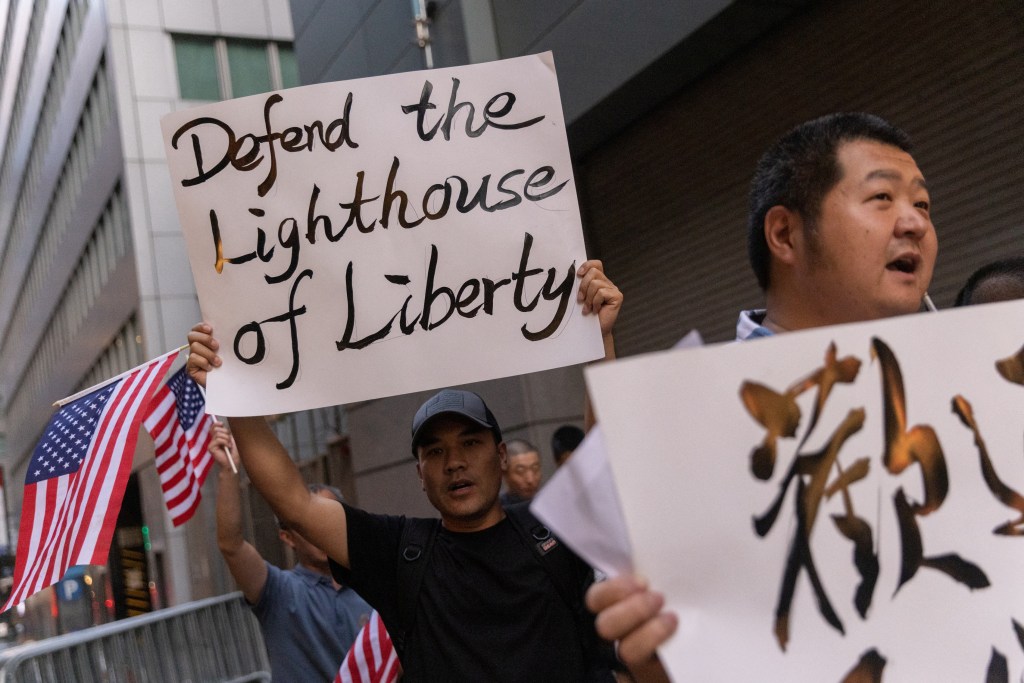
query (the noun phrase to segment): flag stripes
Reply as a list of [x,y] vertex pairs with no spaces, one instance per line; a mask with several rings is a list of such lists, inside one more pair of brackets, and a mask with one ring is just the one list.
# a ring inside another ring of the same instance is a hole
[[35,449],[27,470],[14,580],[11,593],[1,611],[5,611],[42,589],[57,582],[70,566],[81,564],[104,564],[128,478],[142,414],[177,354],[176,350],[140,366],[114,382],[66,404],[53,416]]
[[204,413],[205,402],[196,384],[182,368],[171,377],[154,398],[144,423],[154,441],[156,466],[169,515],[174,525],[179,526],[192,517],[201,500],[201,487],[212,464],[210,451],[212,417]]
[[394,683],[397,679],[400,668],[399,661],[390,637],[378,612],[373,611],[369,621],[360,631],[344,660],[333,683]]

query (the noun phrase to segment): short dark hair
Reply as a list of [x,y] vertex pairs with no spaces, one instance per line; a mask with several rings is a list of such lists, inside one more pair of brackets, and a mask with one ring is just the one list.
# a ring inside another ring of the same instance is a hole
[[910,138],[905,132],[879,117],[864,112],[830,114],[804,123],[792,129],[769,147],[758,162],[750,187],[748,226],[748,255],[759,285],[763,291],[769,287],[770,254],[764,232],[765,215],[774,206],[781,205],[800,214],[812,227],[819,216],[822,200],[841,178],[841,170],[837,162],[837,151],[843,143],[859,140],[870,140],[893,146],[909,153],[911,149]]
[[1011,258],[994,261],[981,267],[972,274],[957,295],[954,306],[959,307],[972,304],[975,291],[985,280],[1001,277],[1015,278],[1024,284],[1024,256]]
[[584,438],[585,434],[583,430],[576,426],[572,425],[563,425],[554,432],[551,439],[551,444],[553,455],[557,462],[559,454],[569,451],[575,451]]

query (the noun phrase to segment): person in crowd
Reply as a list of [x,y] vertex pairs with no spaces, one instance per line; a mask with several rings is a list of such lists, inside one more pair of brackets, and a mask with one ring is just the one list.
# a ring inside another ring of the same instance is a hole
[[[224,424],[214,423],[210,450],[219,467],[216,488],[216,517],[218,546],[231,574],[259,622],[269,656],[274,681],[302,683],[332,680],[361,627],[370,618],[371,608],[355,591],[338,583],[332,578],[325,553],[284,520],[280,520],[279,538],[293,550],[297,563],[291,570],[283,570],[267,562],[243,536],[239,476],[229,464],[230,453],[238,453]],[[315,484],[303,488],[330,506],[340,507],[343,501],[340,491],[330,486]]]
[[504,475],[506,491],[499,496],[502,506],[531,501],[538,491],[541,483],[541,467],[540,456],[537,448],[527,441],[522,439],[513,439],[506,442],[507,460],[507,469]]
[[555,430],[551,439],[551,447],[556,467],[561,467],[569,458],[583,440],[585,435],[583,430],[573,425],[564,425]]
[[[925,180],[912,155],[908,134],[877,117],[859,112],[828,115],[797,126],[772,145],[759,160],[751,185],[748,227],[748,248],[751,265],[765,296],[765,309],[740,312],[736,338],[746,340],[792,331],[849,322],[875,320],[919,311],[931,279],[938,246],[930,214],[930,200]],[[640,680],[666,680],[665,672],[656,665],[656,649],[677,630],[678,616],[663,609],[664,597],[636,575],[624,575],[594,585],[588,592],[588,605],[597,615],[597,630],[603,637],[618,640],[619,656],[630,666],[646,665],[647,674]]]
[[957,296],[954,305],[957,307],[969,305],[1012,300],[1024,298],[1024,257],[1016,257],[989,263],[976,270],[969,278]]
[[[609,652],[597,638],[582,599],[594,572],[530,516],[526,506],[501,507],[499,497],[502,475],[507,466],[507,452],[497,420],[480,397],[468,391],[443,390],[423,404],[413,418],[411,444],[422,489],[441,520],[374,515],[345,504],[339,505],[308,491],[297,468],[262,417],[230,418],[229,422],[252,483],[289,527],[327,554],[335,579],[356,589],[380,613],[400,656],[406,681],[611,681]],[[578,301],[584,314],[598,315],[606,349],[613,348],[611,333],[623,296],[605,275],[600,261],[586,261],[579,269]],[[190,332],[189,374],[202,385],[221,362],[212,327],[199,323]]]

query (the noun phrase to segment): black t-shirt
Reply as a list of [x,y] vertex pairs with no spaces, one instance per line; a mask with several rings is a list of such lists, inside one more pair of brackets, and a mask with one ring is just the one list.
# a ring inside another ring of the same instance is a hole
[[[495,526],[479,532],[456,533],[440,528],[434,541],[418,596],[413,628],[406,635],[404,651],[400,654],[406,681],[516,682],[521,681],[579,681],[586,678],[582,639],[575,615],[560,595],[539,561],[507,518]],[[352,587],[377,610],[388,628],[404,629],[397,588],[399,548],[405,518],[375,515],[347,506],[350,571],[331,563],[337,580]]]

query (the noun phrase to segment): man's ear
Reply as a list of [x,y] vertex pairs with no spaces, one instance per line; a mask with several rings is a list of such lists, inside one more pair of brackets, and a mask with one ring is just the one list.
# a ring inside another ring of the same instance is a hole
[[295,544],[290,531],[283,529],[279,529],[278,536],[279,534],[279,539],[293,549],[295,548]]
[[419,477],[421,485],[421,490],[425,490],[425,485],[419,461],[417,457],[416,468],[417,476]]
[[775,205],[767,211],[764,221],[764,230],[767,246],[773,260],[792,266],[798,259],[803,249],[804,238],[803,231],[803,220],[799,213],[781,205]]
[[507,448],[505,442],[503,441],[499,443],[497,448],[499,457],[500,466],[502,473],[507,473],[508,469],[508,461]]

